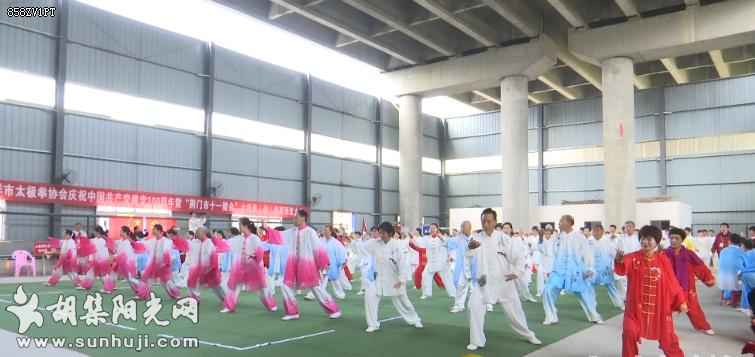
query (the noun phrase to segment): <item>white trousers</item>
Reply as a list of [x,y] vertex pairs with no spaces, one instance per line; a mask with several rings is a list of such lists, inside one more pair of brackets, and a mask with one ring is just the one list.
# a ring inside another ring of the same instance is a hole
[[542,296],[545,287],[545,283],[547,279],[547,273],[545,272],[541,269],[540,268],[537,272],[536,291],[536,295],[538,296]]
[[322,287],[322,290],[327,291],[329,284],[333,289],[333,294],[337,299],[342,300],[346,298],[346,294],[343,290],[343,283],[340,278],[335,280],[328,280],[328,275],[322,277],[322,280],[320,280],[320,287]]
[[618,296],[619,296],[623,299],[626,299],[627,285],[627,280],[626,276],[624,276],[614,275],[615,281],[614,279],[614,284],[616,288]]
[[456,291],[455,301],[454,306],[455,309],[465,309],[471,286],[471,281],[462,277],[459,284],[455,287]]
[[[321,285],[311,288],[310,290],[313,294],[315,298],[320,304],[328,315],[340,311],[340,309],[335,302],[329,293]],[[284,299],[284,308],[286,315],[299,315],[299,308],[295,290],[282,283],[281,288]]]
[[445,287],[447,293],[449,297],[455,297],[456,293],[451,273],[447,267],[444,270],[436,272],[432,272],[426,267],[422,274],[422,295],[429,297],[433,296],[432,295],[432,288],[434,283],[433,278],[435,273],[438,273]]
[[535,299],[532,295],[529,288],[529,284],[525,282],[525,280],[521,278],[517,278],[515,281],[516,286],[519,293],[522,298],[530,301]]
[[[364,297],[365,305],[365,316],[368,327],[379,328],[380,324],[378,316],[380,301],[382,297],[377,294],[377,290],[374,284],[368,284]],[[401,295],[393,296],[390,297],[396,310],[408,325],[414,325],[422,321],[421,320],[407,295],[405,289]]]
[[[486,339],[484,331],[485,319],[487,309],[482,292],[479,287],[473,285],[470,299],[469,318],[470,323],[470,343],[479,347],[484,347],[486,344]],[[515,292],[512,296],[498,301],[507,317],[510,321],[510,325],[513,330],[522,336],[529,339],[536,336],[528,327],[525,314],[520,300]]]
[[357,268],[359,273],[360,289],[362,291],[366,291],[370,282],[369,282],[368,278],[369,270],[369,264],[365,263],[363,263],[357,266]]
[[351,291],[353,288],[351,283],[346,275],[344,270],[342,269],[338,280],[341,286],[344,291]]

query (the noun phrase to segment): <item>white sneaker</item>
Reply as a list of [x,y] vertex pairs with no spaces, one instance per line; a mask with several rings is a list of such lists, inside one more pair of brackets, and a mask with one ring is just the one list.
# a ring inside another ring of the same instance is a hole
[[231,312],[231,310],[227,308],[223,308],[223,309],[219,311],[222,313],[227,313]]
[[532,303],[538,303],[536,302],[538,301],[533,298],[527,298],[526,300]]
[[315,300],[315,296],[311,292],[304,296],[305,301],[306,300],[310,300],[309,301]]
[[715,335],[715,331],[711,329],[708,329],[710,330],[706,330],[702,332],[706,334],[707,335]]
[[597,320],[592,322],[595,324],[600,325],[604,324],[604,321],[602,320]]
[[359,296],[365,295],[363,294],[365,293],[364,290],[360,290],[357,294]]
[[298,314],[294,315],[287,315],[281,318],[284,321],[294,320],[298,320],[300,317],[300,315]]
[[469,344],[466,348],[470,351],[474,351],[478,349],[478,348],[482,348],[479,346],[477,346],[473,344]]
[[425,300],[429,298],[428,296],[423,295],[419,298],[422,300]]
[[494,310],[494,308],[493,304],[487,304],[486,306],[487,312],[493,312]]
[[558,320],[554,320],[546,319],[543,323],[543,325],[550,325],[557,324],[558,322]]
[[455,307],[450,310],[450,313],[454,313],[453,314],[462,312],[466,309],[462,308],[457,308]]
[[329,318],[332,319],[337,319],[341,317],[343,312],[339,311],[329,315]]
[[364,331],[367,333],[371,333],[379,330],[381,328],[377,327],[369,327]]
[[277,306],[274,307],[269,310],[272,312],[277,312],[278,310]]
[[422,321],[419,321],[414,324],[414,327],[418,329],[422,329],[424,327],[422,323],[420,322]]
[[530,343],[534,345],[542,345],[542,342],[534,336],[533,336],[528,339],[529,343]]
[[86,289],[81,286],[76,286],[75,289],[78,290],[84,290]]

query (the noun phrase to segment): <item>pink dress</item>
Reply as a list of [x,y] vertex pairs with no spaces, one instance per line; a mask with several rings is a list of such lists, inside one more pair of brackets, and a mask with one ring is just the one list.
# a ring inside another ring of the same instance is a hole
[[302,229],[298,228],[293,228],[285,231],[283,235],[285,243],[288,249],[288,255],[284,277],[284,284],[292,289],[303,289],[312,288],[321,284],[320,271],[327,269],[329,265],[329,259],[325,248],[322,244],[315,230],[308,226]]
[[267,284],[265,270],[263,263],[264,251],[261,245],[260,239],[255,235],[250,235],[246,237],[242,236],[237,236],[228,240],[232,256],[232,260],[228,283],[228,288],[232,290],[243,284],[247,291],[259,291],[265,288]]
[[219,266],[219,253],[211,239],[206,239],[200,242],[196,245],[190,247],[198,249],[195,260],[192,261],[189,270],[187,286],[192,289],[196,289],[200,285],[206,286],[212,288],[220,287],[221,281],[221,274]]

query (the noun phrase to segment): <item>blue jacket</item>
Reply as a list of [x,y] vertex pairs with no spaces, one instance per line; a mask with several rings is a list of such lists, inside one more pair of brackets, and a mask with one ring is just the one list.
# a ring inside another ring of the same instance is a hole
[[453,281],[456,286],[459,286],[464,278],[465,262],[469,262],[471,277],[477,277],[477,268],[476,259],[473,257],[466,257],[469,241],[471,241],[472,237],[466,237],[462,234],[448,240],[447,245],[448,250],[453,252],[454,256],[454,272]]
[[338,279],[345,263],[346,263],[346,250],[341,242],[334,238],[323,239],[323,244],[324,244],[328,255],[329,263],[327,274],[329,280],[334,281]]
[[731,245],[721,251],[719,257],[719,273],[730,274],[735,274],[743,270],[745,266],[745,251],[738,246]]

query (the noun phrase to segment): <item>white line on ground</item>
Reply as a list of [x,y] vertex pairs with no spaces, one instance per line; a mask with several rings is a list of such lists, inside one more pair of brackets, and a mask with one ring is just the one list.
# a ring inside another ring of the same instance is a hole
[[290,342],[299,340],[318,336],[332,333],[337,332],[333,329],[328,330],[306,335],[290,338],[272,341],[267,342],[258,344],[252,346],[242,347],[241,350],[243,351],[269,346]]
[[[243,351],[243,349],[239,347],[236,346],[226,345],[218,343],[201,340],[196,341],[200,344],[218,347],[223,348],[230,349],[238,351]],[[161,337],[171,338],[175,338],[177,337],[171,335],[165,334],[159,334],[157,335]]]
[[396,316],[394,317],[388,318],[381,320],[377,321],[381,323],[384,322],[400,319],[403,317],[400,316]]
[[[49,292],[36,292],[33,294],[42,295],[59,295],[65,293],[64,291],[51,291]],[[0,296],[12,296],[16,293],[12,293],[10,294],[0,294]]]

